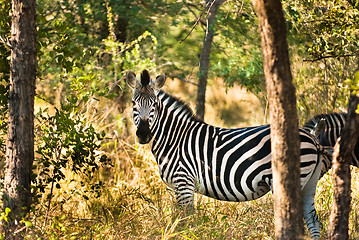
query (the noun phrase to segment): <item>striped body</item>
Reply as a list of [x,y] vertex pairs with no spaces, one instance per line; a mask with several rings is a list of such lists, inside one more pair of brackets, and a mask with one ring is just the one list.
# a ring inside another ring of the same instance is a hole
[[[325,147],[334,148],[337,140],[340,136],[345,125],[347,114],[345,113],[333,113],[329,114],[324,114],[318,115],[314,117],[305,123],[303,128],[310,131],[316,128],[319,121],[324,121],[324,126],[319,132],[317,137],[320,144]],[[356,145],[352,154],[352,160],[351,165],[359,167],[359,141],[357,141]],[[324,167],[322,171],[322,176],[331,168],[332,164],[332,160],[330,157],[328,161],[324,161]]]
[[[133,88],[133,118],[137,128],[136,134],[140,143],[145,144],[152,140],[152,152],[158,164],[160,174],[164,182],[174,190],[178,204],[186,208],[193,208],[194,191],[216,199],[228,201],[245,201],[257,199],[273,189],[272,182],[270,125],[235,129],[228,129],[212,126],[196,119],[191,109],[182,102],[159,89],[164,83],[165,79],[163,75],[158,76],[155,81],[150,80],[148,72],[143,70],[140,83],[133,72],[129,72],[126,77],[126,81]],[[304,218],[311,236],[314,240],[319,238],[319,221],[314,206],[314,199],[316,186],[322,167],[323,157],[322,150],[316,139],[306,130],[300,129],[300,136],[300,162],[300,182],[303,195],[303,202]]]
[[[151,132],[153,132],[153,142],[152,151],[158,163],[161,176],[165,183],[175,189],[181,184],[191,186],[186,203],[192,201],[192,190],[216,199],[230,201],[245,201],[257,199],[267,193],[272,187],[271,151],[270,130],[269,125],[236,129],[225,129],[212,126],[195,119],[191,111],[182,103],[161,90],[158,94],[159,102],[158,111]],[[318,156],[316,144],[312,137],[305,131],[300,130],[301,146],[301,181],[302,187],[307,183],[318,163]]]

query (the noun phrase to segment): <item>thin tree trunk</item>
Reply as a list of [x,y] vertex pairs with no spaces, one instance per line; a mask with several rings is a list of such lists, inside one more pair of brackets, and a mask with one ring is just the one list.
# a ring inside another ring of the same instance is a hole
[[267,94],[269,102],[271,129],[272,163],[273,174],[275,229],[276,239],[302,239],[304,234],[302,199],[300,185],[300,161],[299,140],[295,91],[292,81],[286,35],[286,25],[280,0],[252,0],[259,22],[263,59],[264,71],[266,80]]
[[356,95],[352,94],[349,102],[348,116],[340,138],[338,140],[334,148],[332,172],[333,176],[333,200],[330,218],[328,238],[332,240],[344,240],[349,239],[348,228],[351,197],[351,191],[350,187],[351,183],[350,165],[353,151],[359,136],[359,115],[355,112],[359,103],[359,92]]
[[204,120],[205,110],[205,98],[206,90],[210,60],[210,55],[214,34],[214,24],[216,16],[217,11],[220,6],[226,0],[215,0],[211,1],[206,1],[209,9],[208,13],[207,22],[206,32],[201,53],[200,57],[199,72],[199,79],[197,92],[196,109],[196,115],[200,120]]
[[21,239],[20,235],[14,236],[13,234],[16,229],[20,227],[18,222],[27,214],[31,206],[31,191],[30,186],[32,171],[32,165],[34,157],[34,117],[33,112],[34,106],[35,84],[37,62],[36,57],[36,0],[14,0],[12,1],[11,56],[11,67],[9,101],[9,121],[7,142],[6,163],[4,187],[4,208],[10,208],[11,210],[9,221],[9,225],[6,229],[6,239]]

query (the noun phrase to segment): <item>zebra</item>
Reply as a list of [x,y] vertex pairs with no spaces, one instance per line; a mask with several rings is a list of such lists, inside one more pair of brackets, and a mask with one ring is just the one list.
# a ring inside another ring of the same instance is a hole
[[[177,98],[168,94],[161,89],[167,78],[162,74],[151,80],[148,70],[143,70],[139,81],[132,71],[127,72],[125,78],[127,83],[133,90],[132,102],[133,106],[133,121],[137,128],[136,133],[140,144],[146,144],[152,141],[151,151],[157,162],[162,180],[173,190],[178,205],[184,209],[190,209],[193,213],[194,196],[195,192],[220,200],[241,202],[258,199],[273,189],[272,183],[270,125],[232,129],[227,129],[213,126],[197,119],[190,107]],[[314,205],[314,198],[317,184],[322,166],[322,159],[325,155],[321,153],[320,146],[314,136],[305,130],[300,129],[301,165],[301,186],[303,198],[304,218],[311,237],[319,240],[320,233],[319,220]]]
[[[347,117],[347,113],[332,113],[330,114],[323,114],[317,115],[312,118],[305,123],[303,127],[305,129],[308,131],[316,132],[315,134],[320,144],[323,146],[333,150],[337,140],[340,136],[342,132],[343,127],[345,126],[345,122]],[[356,166],[354,167],[359,167],[359,138],[352,154],[352,158],[351,165]],[[322,176],[327,172],[328,172],[332,165],[332,158],[326,158],[323,163],[323,167],[321,175]]]

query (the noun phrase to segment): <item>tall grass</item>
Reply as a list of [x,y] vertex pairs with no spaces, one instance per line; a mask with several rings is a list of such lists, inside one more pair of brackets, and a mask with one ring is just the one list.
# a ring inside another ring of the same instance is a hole
[[[60,184],[61,188],[55,190],[48,215],[46,215],[47,200],[45,195],[30,216],[30,220],[34,225],[28,229],[27,239],[156,239],[274,239],[274,223],[271,193],[255,201],[236,203],[219,201],[200,195],[196,195],[195,202],[195,211],[193,215],[184,216],[174,204],[174,194],[162,181],[158,173],[158,167],[150,151],[150,146],[137,145],[132,124],[128,119],[131,115],[130,108],[121,114],[115,112],[115,108],[110,102],[102,103],[95,102],[91,107],[102,110],[96,111],[89,111],[89,120],[96,124],[99,130],[105,130],[107,134],[107,141],[103,143],[102,151],[106,153],[112,160],[113,166],[99,169],[96,177],[105,183],[101,189],[100,194],[90,191],[79,175],[75,175],[69,171],[65,180]],[[222,125],[233,124],[233,118],[229,122],[224,115],[218,114],[221,109],[236,109],[238,116],[243,115],[236,125],[241,126],[258,125],[264,122],[264,114],[262,109],[254,106],[259,106],[254,97],[238,89],[229,95],[214,88],[209,87],[207,121],[213,124]],[[322,231],[323,240],[327,231],[332,199],[332,186],[331,177],[328,173],[319,181],[316,199],[316,207],[323,226]],[[352,169],[352,211],[350,217],[350,233],[351,239],[359,239],[359,169]],[[189,87],[185,95],[179,96],[187,102],[193,102],[195,94],[193,89]],[[180,87],[182,83],[176,82],[170,82],[167,91],[174,92]],[[235,97],[236,92],[242,93]]]
[[[138,146],[137,150],[124,143],[120,143],[121,147],[126,149],[131,158],[128,159],[130,168],[127,173],[119,173],[118,180],[113,182],[102,189],[102,195],[97,198],[84,199],[79,195],[73,196],[67,189],[80,188],[80,186],[68,186],[58,191],[52,205],[49,224],[43,227],[44,216],[40,215],[34,216],[34,227],[29,230],[29,240],[36,236],[45,239],[178,239],[274,239],[274,224],[272,202],[272,197],[270,193],[255,201],[236,203],[218,201],[196,194],[196,209],[194,214],[185,218],[173,203],[174,197],[172,191],[167,188],[158,175],[157,167],[151,155],[147,146]],[[332,188],[331,177],[328,173],[319,182],[316,198],[316,206],[322,225],[322,239],[325,239],[330,211]],[[358,213],[359,201],[359,169],[352,169],[353,180],[352,185],[352,210],[350,218],[350,239],[359,239]]]

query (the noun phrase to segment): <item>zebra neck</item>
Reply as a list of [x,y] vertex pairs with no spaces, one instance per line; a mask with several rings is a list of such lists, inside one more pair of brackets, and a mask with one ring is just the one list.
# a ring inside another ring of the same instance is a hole
[[196,119],[194,115],[192,110],[180,100],[162,91],[158,91],[158,96],[159,102],[155,112],[154,122],[152,126],[151,130],[153,137],[152,151],[161,169],[161,164],[167,162],[171,155],[175,154],[176,148],[177,150],[179,145],[182,138],[181,138],[190,127],[201,122]]

